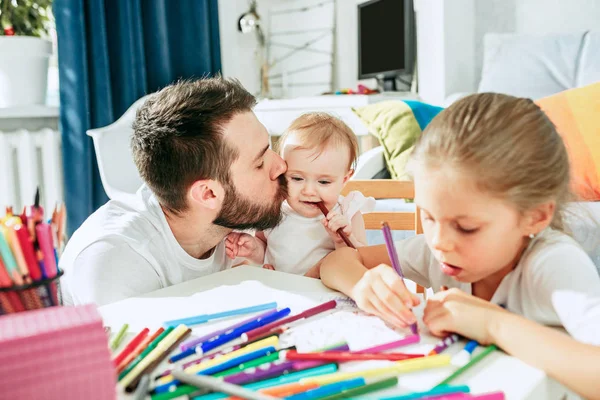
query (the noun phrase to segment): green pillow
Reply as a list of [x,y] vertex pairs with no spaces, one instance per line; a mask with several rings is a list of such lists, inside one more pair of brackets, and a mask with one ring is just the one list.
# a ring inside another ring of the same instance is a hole
[[385,101],[358,108],[353,108],[354,112],[368,128],[369,132],[376,136],[383,147],[386,164],[393,180],[408,180],[409,178],[405,170],[410,154],[418,137],[429,122],[440,112],[442,108],[415,101]]

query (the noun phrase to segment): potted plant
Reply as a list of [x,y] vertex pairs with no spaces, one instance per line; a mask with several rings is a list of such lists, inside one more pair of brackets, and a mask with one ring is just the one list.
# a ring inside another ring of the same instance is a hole
[[51,0],[0,0],[0,107],[22,106],[36,104],[44,104],[46,99],[48,69],[49,59],[52,52],[52,45],[48,38],[52,20],[51,7]]

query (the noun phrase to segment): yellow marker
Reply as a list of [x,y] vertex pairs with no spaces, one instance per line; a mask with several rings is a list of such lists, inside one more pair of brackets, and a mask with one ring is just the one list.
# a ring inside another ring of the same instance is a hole
[[176,328],[162,340],[158,343],[156,347],[133,368],[119,383],[124,387],[129,386],[145,368],[152,363],[172,345],[184,334],[190,329],[186,325],[182,324]]
[[300,380],[301,384],[313,384],[323,385],[345,380],[361,377],[363,378],[376,377],[384,375],[394,375],[412,372],[424,369],[440,367],[446,366],[450,364],[451,357],[448,355],[436,355],[421,358],[417,358],[406,360],[398,361],[387,367],[383,367],[367,370],[334,373]]
[[[184,370],[186,373],[193,374],[199,371],[222,363],[231,359],[256,350],[272,346],[278,349],[279,339],[277,336],[271,336],[269,337],[251,344],[242,348],[226,354],[189,367]],[[158,380],[155,386],[166,384],[174,380],[173,375],[167,375]]]

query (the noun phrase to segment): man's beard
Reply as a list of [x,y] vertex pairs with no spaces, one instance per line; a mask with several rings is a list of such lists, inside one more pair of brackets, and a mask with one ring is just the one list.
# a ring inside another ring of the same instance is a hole
[[231,181],[224,184],[225,192],[224,200],[222,208],[218,216],[213,222],[213,224],[232,229],[241,230],[255,229],[260,231],[276,227],[282,219],[281,205],[287,196],[287,181],[284,175],[278,176],[279,187],[275,196],[269,203],[259,204],[247,199],[240,193],[236,189]]

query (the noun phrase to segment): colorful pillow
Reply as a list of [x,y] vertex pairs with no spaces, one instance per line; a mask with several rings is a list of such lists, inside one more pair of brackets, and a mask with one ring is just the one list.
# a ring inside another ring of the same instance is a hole
[[545,112],[555,125],[567,148],[571,165],[571,182],[573,190],[580,200],[591,201],[600,201],[600,82],[587,86],[569,90],[535,101]]
[[442,108],[415,101],[385,101],[358,108],[352,109],[368,128],[371,133],[377,137],[384,150],[384,155],[387,167],[393,179],[404,180],[408,179],[405,168],[411,152],[418,137],[432,119],[440,112]]

